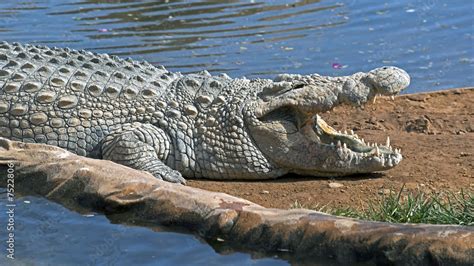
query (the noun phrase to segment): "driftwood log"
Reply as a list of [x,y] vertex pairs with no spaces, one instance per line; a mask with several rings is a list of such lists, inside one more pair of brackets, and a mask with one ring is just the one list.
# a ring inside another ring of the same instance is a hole
[[474,262],[474,227],[447,225],[433,225],[395,224],[365,221],[333,216],[311,210],[299,209],[286,210],[266,208],[248,201],[222,193],[216,193],[158,180],[148,173],[131,169],[108,161],[92,159],[78,156],[57,147],[39,144],[27,144],[0,138],[1,187],[6,187],[9,167],[14,169],[15,192],[25,195],[40,195],[70,208],[101,212],[107,214],[118,214],[135,223],[156,224],[186,229],[212,242],[218,238],[228,246],[244,251],[269,253],[284,252],[292,259],[325,258],[342,263],[371,262],[387,264],[470,265]]

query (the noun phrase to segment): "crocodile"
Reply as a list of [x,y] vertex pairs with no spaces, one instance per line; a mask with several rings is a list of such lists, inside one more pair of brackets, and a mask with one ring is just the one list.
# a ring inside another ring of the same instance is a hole
[[394,96],[409,85],[410,77],[404,70],[391,66],[380,67],[370,71],[335,77],[318,75],[281,74],[272,79],[230,78],[227,74],[212,75],[206,71],[188,74],[170,72],[164,67],[89,51],[15,43],[0,42],[0,137],[26,142],[41,143],[62,147],[79,155],[108,160],[150,173],[157,178],[176,183],[185,183],[185,178],[232,179],[265,179],[276,178],[289,173],[311,176],[339,176],[388,170],[402,161],[401,150],[391,147],[389,139],[383,144],[369,144],[352,132],[339,132],[329,125],[318,115],[342,104],[361,106],[379,95]]

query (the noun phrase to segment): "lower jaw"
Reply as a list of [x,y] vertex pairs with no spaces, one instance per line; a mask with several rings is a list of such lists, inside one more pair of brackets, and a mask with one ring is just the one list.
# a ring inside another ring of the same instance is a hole
[[290,172],[300,175],[308,176],[325,177],[331,177],[348,176],[362,174],[366,174],[388,170],[398,165],[402,159],[401,156],[399,158],[395,158],[383,159],[385,160],[382,164],[380,159],[373,159],[372,163],[370,159],[363,163],[356,163],[357,159],[353,159],[351,160],[333,164],[333,162],[327,165],[332,165],[332,167],[325,168],[323,167],[319,167],[316,169],[294,169]]
[[[343,165],[350,169],[352,169],[347,172],[360,173],[377,171],[386,170],[395,166],[401,161],[402,157],[399,149],[393,149],[388,138],[385,145],[365,143],[365,141],[352,132],[349,134],[337,131],[328,125],[318,114],[313,117],[313,123],[308,123],[301,128],[303,134],[308,137],[310,141],[319,143],[325,147],[328,152],[335,152]],[[375,169],[365,171],[363,165],[366,164],[371,169]],[[329,173],[338,174],[330,171]],[[351,168],[350,164],[354,164]],[[345,167],[341,167],[341,170]],[[346,175],[344,173],[340,175]]]

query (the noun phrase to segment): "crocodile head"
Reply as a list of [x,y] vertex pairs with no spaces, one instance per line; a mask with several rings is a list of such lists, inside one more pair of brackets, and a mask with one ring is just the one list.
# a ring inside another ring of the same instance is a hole
[[247,108],[247,122],[250,133],[255,143],[264,154],[279,167],[287,170],[287,172],[315,176],[337,176],[386,170],[396,166],[403,159],[399,149],[392,148],[388,136],[386,143],[370,145],[353,133],[342,133],[329,126],[318,114],[330,110],[336,105],[345,103],[355,105],[360,105],[374,99],[376,95],[394,96],[409,85],[410,79],[408,75],[404,70],[394,67],[382,67],[366,73],[357,73],[351,76],[330,78],[317,75],[304,76],[296,75],[288,75],[280,76],[272,85],[265,88],[259,93],[256,101],[252,103],[251,108]]

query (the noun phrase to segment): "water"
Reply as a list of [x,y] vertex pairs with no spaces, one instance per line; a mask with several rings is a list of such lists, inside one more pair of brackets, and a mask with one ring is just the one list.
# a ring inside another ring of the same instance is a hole
[[[15,210],[15,265],[158,265],[183,265],[187,264],[200,265],[288,265],[284,261],[271,258],[253,258],[249,255],[243,253],[219,254],[201,240],[187,234],[167,232],[158,227],[146,228],[116,224],[111,224],[107,218],[101,215],[83,215],[70,211],[59,205],[42,198],[28,196],[17,200]],[[11,260],[5,258],[6,224],[4,219],[6,207],[3,200],[0,204],[1,215],[1,222],[0,232],[1,236],[0,265],[11,265]]]
[[[101,1],[55,0],[1,0],[0,5],[0,40],[34,43],[104,52],[165,65],[171,70],[187,73],[206,69],[212,73],[227,72],[230,76],[265,77],[270,78],[277,73],[318,73],[326,75],[344,75],[385,65],[395,65],[406,69],[412,78],[412,85],[404,92],[411,93],[474,85],[474,2],[461,0],[375,1],[365,0],[327,1],[164,1],[160,4],[155,1],[105,0]],[[104,216],[85,217],[42,199],[28,197],[30,204],[19,202],[18,215],[17,261],[21,264],[37,263],[44,264],[92,264],[97,256],[106,264],[139,262],[143,264],[190,264],[199,265],[226,264],[279,265],[287,262],[274,258],[256,259],[247,254],[237,252],[228,254],[217,253],[202,241],[191,235],[113,224]],[[5,236],[5,225],[0,226],[1,237]],[[5,213],[2,208],[0,221],[4,221]]]
[[366,0],[332,1],[226,1],[166,1],[162,4],[155,1],[87,1],[27,0],[23,1],[1,0],[0,5],[0,40],[36,43],[84,49],[143,59],[156,64],[163,64],[173,71],[190,72],[206,69],[212,73],[227,72],[230,76],[271,77],[277,73],[287,72],[304,74],[316,72],[327,75],[344,75],[359,71],[366,71],[382,65],[397,65],[407,70],[412,76],[412,85],[406,92],[410,93],[474,85],[474,15],[474,2],[461,0],[375,1]]

